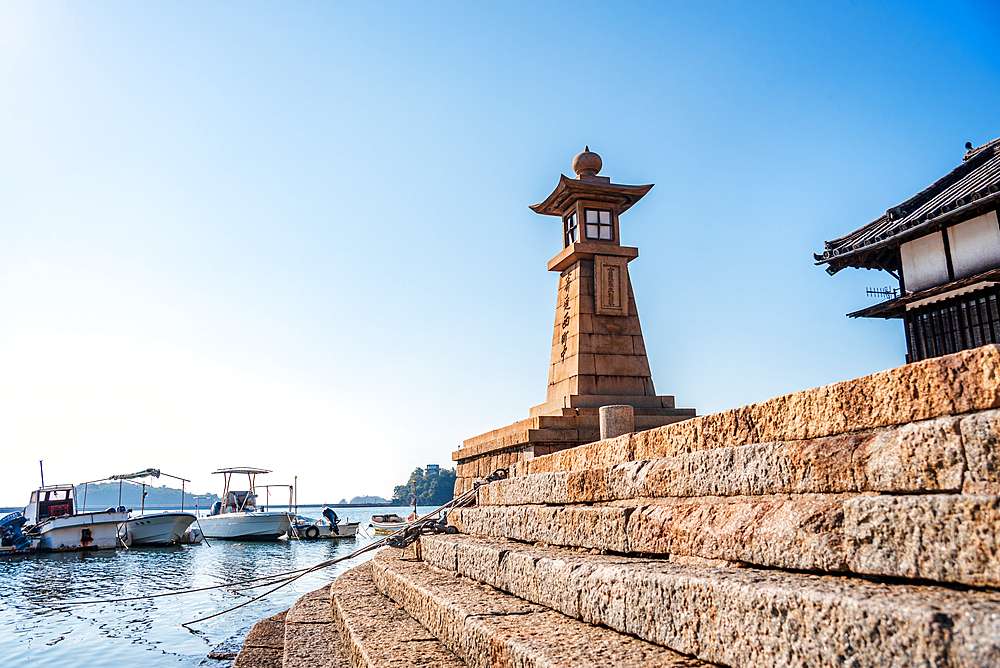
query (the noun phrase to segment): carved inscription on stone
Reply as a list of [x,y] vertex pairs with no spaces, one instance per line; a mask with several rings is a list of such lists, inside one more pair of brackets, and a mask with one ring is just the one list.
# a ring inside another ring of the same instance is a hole
[[560,360],[564,361],[568,351],[568,340],[569,328],[571,317],[571,309],[570,288],[572,280],[572,275],[571,271],[565,271],[563,278],[563,316],[561,326],[561,335],[560,340],[562,345],[560,355]]
[[607,315],[624,316],[628,315],[627,262],[625,258],[613,256],[603,256],[597,255],[595,259],[595,310],[598,315]]
[[603,307],[610,308],[620,309],[621,305],[620,298],[621,293],[619,276],[620,272],[619,267],[611,265],[604,267],[605,279],[605,289],[603,297]]

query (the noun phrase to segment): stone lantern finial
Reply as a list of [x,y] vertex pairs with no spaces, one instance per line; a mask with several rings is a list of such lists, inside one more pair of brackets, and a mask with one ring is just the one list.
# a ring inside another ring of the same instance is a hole
[[596,176],[600,171],[602,167],[602,162],[601,157],[597,154],[589,151],[589,146],[585,146],[585,151],[575,156],[572,165],[574,171],[579,179]]

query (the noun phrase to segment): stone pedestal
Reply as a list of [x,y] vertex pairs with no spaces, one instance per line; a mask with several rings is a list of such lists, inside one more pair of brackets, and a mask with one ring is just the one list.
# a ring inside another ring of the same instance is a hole
[[599,408],[600,434],[601,441],[634,432],[635,431],[634,408],[629,405],[612,405]]

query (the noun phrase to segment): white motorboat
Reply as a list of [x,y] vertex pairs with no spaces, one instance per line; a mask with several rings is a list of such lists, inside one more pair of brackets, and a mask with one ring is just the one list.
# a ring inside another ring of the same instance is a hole
[[35,543],[38,551],[60,551],[106,549],[114,549],[119,545],[118,528],[129,516],[123,507],[110,508],[102,512],[76,513],[74,485],[52,485],[41,487],[32,493],[24,512],[26,523],[24,534]]
[[180,542],[186,531],[197,519],[194,514],[183,512],[166,512],[162,513],[141,514],[135,517],[131,517],[121,526],[119,531],[123,543],[130,546],[141,546],[145,545],[158,546],[169,545]]
[[[199,518],[199,525],[206,538],[238,540],[275,540],[286,533],[290,524],[291,509],[287,512],[261,511],[257,510],[256,475],[271,473],[267,470],[247,467],[223,468],[212,473],[224,475],[223,501],[213,504],[211,515]],[[232,488],[232,479],[235,474],[244,474],[248,476],[249,490],[237,491]]]
[[[126,481],[142,485],[142,504],[139,515],[131,515],[119,528],[119,538],[125,546],[164,546],[181,542],[186,530],[198,519],[193,513],[183,512],[184,502],[184,484],[189,480],[163,473],[158,469],[150,468],[140,472],[110,476],[108,480]],[[147,482],[136,482],[136,479],[159,478],[161,474],[181,481],[181,512],[145,513],[145,503]]]
[[322,513],[325,518],[318,520],[301,516],[295,516],[288,532],[288,538],[301,540],[324,539],[355,538],[361,523],[348,521],[340,522],[339,518],[333,510],[324,506]]

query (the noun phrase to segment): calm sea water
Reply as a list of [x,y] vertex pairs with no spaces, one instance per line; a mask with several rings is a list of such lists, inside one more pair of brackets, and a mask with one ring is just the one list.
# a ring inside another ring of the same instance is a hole
[[[359,535],[356,540],[248,542],[214,540],[200,545],[35,555],[30,557],[0,558],[0,666],[9,667],[44,665],[48,668],[87,666],[196,666],[212,648],[234,635],[245,634],[253,623],[290,607],[299,596],[330,583],[338,574],[372,557],[371,552],[304,577],[262,600],[188,629],[182,623],[223,610],[266,590],[260,589],[235,594],[224,589],[144,600],[61,607],[61,601],[117,598],[233,582],[302,568],[349,553],[376,540]],[[396,512],[405,517],[411,508],[336,509],[339,516],[368,524],[372,513]],[[301,514],[318,517],[319,511],[300,507]]]

